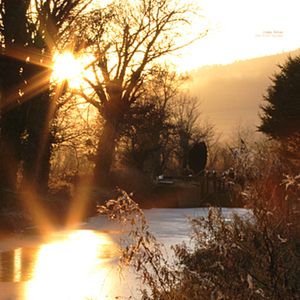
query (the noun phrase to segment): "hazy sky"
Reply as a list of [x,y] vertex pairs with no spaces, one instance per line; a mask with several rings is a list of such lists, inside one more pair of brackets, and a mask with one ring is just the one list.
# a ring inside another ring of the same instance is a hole
[[[198,5],[202,8],[203,21],[209,29],[208,35],[185,50],[183,55],[175,60],[181,70],[187,70],[196,68],[203,65],[216,64],[226,64],[239,60],[283,52],[293,50],[300,47],[300,35],[299,0],[210,0],[195,0]],[[198,30],[199,24],[195,24],[195,30]]]

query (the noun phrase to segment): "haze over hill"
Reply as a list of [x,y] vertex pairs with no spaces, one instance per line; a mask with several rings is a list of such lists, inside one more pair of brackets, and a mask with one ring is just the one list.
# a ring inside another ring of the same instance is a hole
[[263,95],[265,95],[268,87],[271,83],[271,77],[280,70],[277,64],[283,64],[289,56],[293,57],[300,54],[300,49],[294,51],[237,62],[227,65],[219,65],[203,67],[193,71],[190,74],[192,79],[189,86],[192,95],[198,97],[201,102],[201,106],[202,116],[214,124],[217,131],[223,133],[222,136],[225,140],[238,125],[256,127],[259,123],[259,108],[263,101]]

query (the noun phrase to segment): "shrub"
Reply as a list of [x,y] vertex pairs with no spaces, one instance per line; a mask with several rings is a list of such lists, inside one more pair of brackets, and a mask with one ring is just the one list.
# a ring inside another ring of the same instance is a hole
[[300,299],[300,280],[299,205],[300,176],[296,177],[287,177],[280,187],[275,186],[264,180],[248,189],[244,195],[249,206],[249,215],[245,217],[234,216],[231,221],[226,220],[222,215],[221,209],[215,208],[210,209],[208,217],[192,219],[191,224],[193,229],[192,246],[184,244],[174,246],[176,260],[171,263],[164,255],[163,248],[150,232],[143,213],[124,191],[116,200],[110,200],[105,206],[101,207],[101,211],[111,217],[130,224],[129,233],[130,238],[123,249],[121,264],[130,264],[135,268],[146,287],[143,292],[143,299],[179,300],[190,299],[200,300],[205,299]]
[[[280,199],[277,192],[269,193],[280,187],[266,187],[264,182],[255,186],[246,194],[248,204],[251,209],[252,213],[248,218],[234,217],[232,222],[226,222],[219,209],[212,209],[209,213],[207,218],[196,219],[192,220],[194,245],[191,249],[183,245],[174,247],[180,264],[183,266],[182,275],[184,279],[180,289],[183,295],[189,295],[189,299],[234,299],[300,299],[300,255],[299,232],[299,212],[297,208],[296,199],[299,203],[299,177],[295,178],[286,178],[285,187]],[[273,200],[281,200],[285,205],[275,205]],[[197,295],[192,288],[196,285]],[[206,291],[207,297],[201,291]]]

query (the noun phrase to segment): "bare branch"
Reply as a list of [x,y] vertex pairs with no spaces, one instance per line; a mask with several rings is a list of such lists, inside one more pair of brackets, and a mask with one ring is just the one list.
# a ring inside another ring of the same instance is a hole
[[[101,84],[100,83],[96,84],[95,84],[89,79],[85,77],[84,79],[93,89],[97,95],[101,103],[103,104],[107,102],[107,98],[103,88]],[[84,97],[86,100],[87,95],[86,97]]]

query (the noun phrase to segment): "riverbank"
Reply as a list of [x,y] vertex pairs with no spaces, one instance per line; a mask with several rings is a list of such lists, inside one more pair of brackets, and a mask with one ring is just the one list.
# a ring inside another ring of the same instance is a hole
[[[81,222],[97,214],[97,207],[104,204],[108,199],[116,199],[119,193],[118,189],[114,187],[108,187],[104,188],[87,186],[79,186],[70,188],[65,187],[57,189],[50,189],[47,195],[37,197],[34,201],[25,195],[16,193],[11,196],[1,203],[8,203],[0,212],[0,235],[6,235],[12,232],[29,232],[35,228],[38,219],[45,217],[55,226],[60,227],[73,222]],[[185,180],[172,178],[172,180],[159,181],[147,187],[147,189],[128,190],[133,200],[138,203],[140,207],[145,209],[156,208],[190,208],[215,206],[224,207],[243,207],[239,199],[233,198],[229,190],[222,185],[220,181],[210,180],[202,178],[196,180],[190,179]],[[69,218],[72,213],[77,218]],[[8,205],[11,203],[15,205]]]

